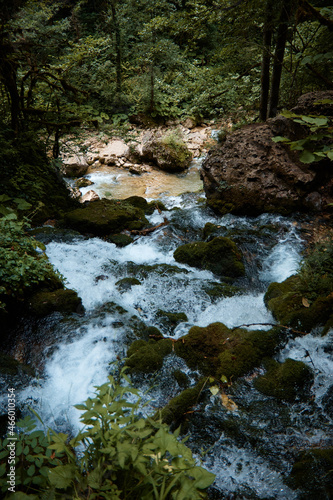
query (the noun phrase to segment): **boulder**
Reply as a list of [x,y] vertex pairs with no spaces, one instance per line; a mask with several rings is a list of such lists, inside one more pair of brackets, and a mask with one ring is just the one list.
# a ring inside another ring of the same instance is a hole
[[192,159],[192,155],[184,142],[180,133],[173,132],[168,135],[163,136],[159,134],[148,133],[143,139],[143,143],[141,151],[141,159],[152,163],[161,169],[172,173],[176,172],[180,172],[188,168]]
[[255,388],[264,394],[278,399],[292,402],[297,399],[304,400],[309,399],[310,395],[310,388],[313,382],[314,376],[312,371],[305,363],[288,358],[284,363],[279,363],[273,359],[266,363],[267,370],[265,374],[254,379],[254,384]]
[[74,155],[63,159],[62,172],[65,177],[81,177],[86,174],[89,166],[87,160],[83,155],[76,154]]
[[99,195],[93,190],[90,190],[84,194],[80,199],[79,201],[82,203],[96,201],[100,199]]
[[207,243],[201,241],[182,245],[177,248],[174,253],[174,257],[177,262],[184,263],[197,268],[209,270],[218,275],[228,277],[235,278],[245,275],[245,270],[241,252],[233,241],[225,237],[216,237]]
[[232,330],[221,323],[217,322],[204,327],[193,326],[190,330],[188,334],[180,338],[175,344],[175,351],[177,355],[183,358],[191,369],[199,369],[205,375],[214,376],[219,378],[223,375],[228,378],[243,376],[255,367],[260,365],[263,358],[272,356],[279,338],[279,332],[276,330],[262,331],[249,331],[239,328]]
[[172,341],[168,339],[164,339],[156,341],[154,340],[145,341],[141,339],[133,342],[127,352],[126,366],[128,366],[132,372],[150,373],[160,369],[162,366],[164,357],[172,352]]
[[[320,210],[329,203],[333,203],[333,175],[332,162],[327,159],[310,164],[300,163],[297,153],[282,143],[276,143],[271,139],[276,136],[284,136],[292,140],[303,139],[308,133],[308,129],[281,115],[264,123],[248,125],[227,136],[223,142],[211,150],[203,163],[201,172],[208,205],[215,211],[221,214],[229,213],[255,215],[265,212],[277,212],[285,214],[301,210]],[[333,91],[312,93],[302,97],[293,112],[315,113],[320,114],[323,110],[320,104],[317,108],[314,102],[333,96]],[[326,114],[333,115],[333,105],[324,105]]]
[[71,313],[73,312],[80,313],[84,312],[81,299],[74,290],[68,289],[58,289],[54,291],[41,291],[34,294],[29,301],[29,309],[31,313],[37,316],[44,316],[53,312],[58,311],[62,313]]
[[111,233],[118,233],[125,229],[141,229],[149,223],[145,217],[144,210],[135,206],[126,200],[112,200],[102,199],[72,211],[68,212],[64,215],[63,224],[84,234],[89,233],[98,236],[105,236]]

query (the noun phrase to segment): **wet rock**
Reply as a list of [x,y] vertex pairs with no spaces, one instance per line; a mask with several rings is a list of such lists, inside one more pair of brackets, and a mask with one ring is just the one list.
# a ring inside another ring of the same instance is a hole
[[170,339],[157,340],[159,341],[151,340],[147,342],[143,340],[137,340],[132,343],[127,353],[126,365],[130,367],[131,372],[138,373],[138,372],[145,373],[150,373],[159,370],[162,366],[164,357],[172,352],[172,343]]
[[35,370],[30,366],[20,362],[15,359],[11,356],[7,354],[0,352],[0,375],[6,375],[15,376],[24,374],[32,376],[35,376]]
[[193,369],[200,369],[203,374],[215,376],[219,377],[225,375],[228,379],[231,377],[238,377],[244,375],[257,366],[259,366],[263,358],[268,356],[272,356],[278,339],[278,332],[274,330],[266,331],[248,331],[241,329],[231,330],[222,323],[213,323],[205,327],[201,327],[195,326],[191,328],[188,334],[178,339],[175,345],[175,350],[176,354],[184,359],[189,367]]
[[81,208],[68,212],[64,215],[63,224],[68,227],[72,228],[84,234],[89,233],[99,236],[103,236],[112,233],[118,233],[125,229],[142,229],[148,222],[144,215],[143,210],[135,207],[131,204],[123,200],[122,201],[101,199]]
[[206,240],[213,234],[217,232],[220,228],[221,226],[208,222],[207,222],[204,227],[203,230],[203,239]]
[[81,299],[74,290],[66,289],[60,289],[53,291],[42,291],[38,292],[31,297],[29,303],[29,309],[31,313],[37,316],[44,316],[51,313],[51,312],[58,311],[62,313],[70,313],[74,312],[81,313],[84,311]]
[[115,283],[119,291],[126,291],[130,290],[133,286],[137,285],[141,285],[141,283],[138,279],[129,277],[128,277],[120,280]]
[[192,155],[183,140],[180,133],[173,132],[173,133],[165,136],[157,135],[150,133],[144,138],[144,142],[142,146],[141,158],[146,161],[151,162],[161,169],[172,173],[175,172],[179,172],[185,170],[189,165],[192,158]]
[[170,312],[162,310],[158,310],[156,314],[156,318],[157,317],[160,324],[159,326],[163,329],[164,329],[168,332],[171,333],[179,323],[188,321],[188,319],[185,313],[183,312],[173,313],[175,312]]
[[199,403],[200,398],[205,382],[204,380],[200,380],[193,388],[188,388],[183,391],[177,396],[170,400],[168,404],[162,409],[161,413],[161,417],[164,422],[169,425],[173,423],[177,423],[184,418],[184,415],[194,406]]
[[264,394],[279,399],[292,402],[298,399],[305,400],[310,397],[310,388],[313,382],[314,376],[312,371],[305,363],[291,359],[287,359],[284,363],[279,363],[273,359],[266,362],[267,371],[264,375],[257,377],[254,381],[255,388]]
[[333,316],[333,295],[320,296],[310,303],[306,298],[301,291],[300,280],[299,275],[295,275],[288,278],[281,283],[271,283],[264,297],[265,304],[272,313],[276,320],[283,325],[292,327],[305,332],[310,332],[316,326],[323,325],[326,333]]
[[84,177],[80,177],[82,178],[77,179],[75,183],[75,186],[80,189],[81,188],[89,186],[95,184],[92,181]]
[[114,244],[118,247],[124,247],[130,244],[134,241],[134,239],[128,235],[124,234],[112,234],[107,237],[107,240]]
[[[202,166],[202,177],[208,205],[217,212],[223,214],[230,212],[236,214],[255,215],[265,212],[277,212],[285,214],[300,210],[320,210],[328,203],[333,202],[333,178],[331,162],[325,159],[314,164],[305,164],[300,162],[296,152],[291,152],[289,148],[281,143],[272,142],[272,136],[286,136],[292,140],[302,139],[308,134],[308,130],[290,119],[279,116],[264,123],[248,125],[226,137],[225,141],[210,151]],[[314,100],[314,92],[310,100],[309,113],[313,112],[313,101],[321,99],[323,95],[327,97],[327,92],[317,92]],[[302,109],[305,114],[309,114],[303,105],[307,100],[304,97],[298,109]],[[331,105],[329,111],[332,116],[332,106]],[[329,92],[332,100],[333,91]],[[318,107],[319,115],[322,108]]]
[[190,383],[189,377],[182,371],[178,369],[173,371],[172,374],[175,379],[180,387],[183,389],[189,388],[188,387]]
[[197,268],[210,270],[215,274],[228,277],[235,278],[245,275],[245,270],[241,253],[234,242],[228,238],[222,237],[217,237],[208,242],[195,242],[179,246],[174,253],[174,257],[177,262],[184,263]]
[[216,301],[226,297],[231,297],[241,292],[241,288],[225,283],[212,282],[208,282],[204,287],[204,289],[207,294],[211,298],[212,302],[216,302]]
[[303,500],[312,498],[323,499],[328,499],[333,498],[333,448],[325,449],[312,449],[302,451],[298,456],[287,479],[286,483],[293,489],[299,489],[302,493],[297,497]]

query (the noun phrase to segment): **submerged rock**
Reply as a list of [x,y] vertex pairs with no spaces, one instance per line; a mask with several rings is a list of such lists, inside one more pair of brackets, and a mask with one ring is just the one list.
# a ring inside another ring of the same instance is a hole
[[163,310],[158,310],[156,314],[157,317],[160,323],[161,328],[167,330],[170,334],[178,324],[184,322],[188,321],[187,315],[183,312],[177,312],[179,313],[165,311]]
[[[328,158],[312,164],[301,163],[296,153],[281,143],[276,143],[271,139],[276,136],[283,136],[293,140],[303,139],[309,134],[309,130],[290,119],[279,116],[264,123],[248,125],[227,136],[224,142],[211,150],[203,163],[201,172],[208,205],[217,212],[223,214],[230,212],[236,214],[255,215],[266,212],[276,212],[285,214],[300,210],[321,210],[324,206],[333,201],[333,176],[332,163]],[[303,105],[306,101],[310,113],[315,112],[313,103],[329,95],[332,100],[333,92],[325,92],[311,93],[311,99],[305,100],[303,95]],[[326,111],[333,115],[333,105],[326,106]],[[302,113],[307,114],[306,110],[302,105]],[[321,113],[322,108],[318,107],[317,114]],[[301,108],[295,107],[295,113]]]
[[234,242],[228,238],[222,237],[217,237],[208,242],[195,242],[179,246],[174,253],[174,257],[177,262],[184,263],[197,268],[210,270],[215,274],[228,277],[235,278],[245,275],[245,269],[242,260],[242,254]]
[[144,211],[126,200],[119,201],[103,199],[94,202],[88,205],[66,213],[63,220],[65,226],[69,227],[83,233],[91,233],[97,236],[103,236],[112,233],[118,233],[125,229],[141,229],[146,225],[148,225],[148,221],[145,217]]
[[274,360],[269,360],[266,364],[267,371],[264,375],[257,377],[254,381],[255,388],[264,394],[270,396],[283,400],[292,402],[296,399],[304,400],[310,398],[310,387],[313,382],[314,376],[312,371],[305,363],[291,359],[287,359],[284,363],[279,363]]
[[318,499],[328,499],[333,498],[333,447],[325,449],[321,449],[317,448],[301,451],[298,456],[286,481],[289,486],[294,489],[299,489],[305,493],[300,495],[299,498],[304,499],[316,498]]

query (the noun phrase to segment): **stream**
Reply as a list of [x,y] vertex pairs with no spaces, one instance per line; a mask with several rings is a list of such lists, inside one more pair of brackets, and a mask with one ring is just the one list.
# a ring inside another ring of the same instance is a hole
[[[40,376],[17,394],[23,407],[33,406],[47,426],[59,430],[78,431],[80,411],[72,407],[93,394],[93,387],[104,383],[110,371],[110,363],[118,357],[125,357],[129,344],[136,338],[132,328],[138,321],[159,328],[164,336],[171,336],[176,339],[186,334],[193,325],[203,326],[219,321],[231,328],[238,325],[276,322],[262,301],[269,282],[281,282],[297,270],[304,246],[298,219],[269,214],[249,218],[231,215],[218,216],[205,206],[205,199],[202,191],[182,193],[169,191],[157,194],[168,210],[160,213],[156,210],[148,219],[152,225],[158,225],[166,217],[170,223],[146,236],[140,236],[130,245],[120,248],[99,238],[87,238],[66,232],[48,235],[46,252],[49,259],[65,278],[67,287],[75,289],[81,298],[86,311],[84,316],[74,315],[64,318],[58,312],[40,321],[38,329],[33,332],[35,343],[28,354],[28,361],[39,367]],[[286,486],[285,479],[290,471],[297,451],[326,444],[332,446],[333,414],[327,410],[327,392],[333,384],[333,331],[321,338],[315,332],[289,341],[277,355],[279,362],[289,358],[303,361],[315,371],[311,402],[286,403],[263,395],[253,387],[251,376],[241,378],[230,390],[238,409],[230,411],[223,407],[218,396],[209,395],[188,423],[189,439],[187,443],[198,456],[203,452],[203,465],[216,474],[216,480],[210,492],[210,499],[287,499],[310,498]],[[243,252],[247,275],[232,284],[238,288],[235,295],[224,297],[211,293],[219,284],[219,279],[210,272],[177,263],[172,254],[179,244],[203,239],[202,230],[207,222],[218,226],[216,235],[231,237]],[[177,369],[186,374],[191,384],[195,384],[198,374],[189,370],[184,361],[173,353],[165,358],[163,368],[155,375],[136,377],[136,382],[143,392],[153,385],[147,411],[162,407],[181,390],[172,372]],[[95,188],[103,196],[113,196],[112,188],[119,187],[119,180],[103,172]],[[188,319],[173,327],[162,321],[159,310],[185,313]],[[136,278],[141,284],[125,286],[118,282],[124,278]],[[190,183],[197,184],[192,170]],[[185,182],[181,190],[189,189]],[[263,330],[271,327],[257,326]]]

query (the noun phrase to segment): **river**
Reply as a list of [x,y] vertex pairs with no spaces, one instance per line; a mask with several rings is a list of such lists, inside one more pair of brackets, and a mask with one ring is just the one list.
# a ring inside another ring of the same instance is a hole
[[[58,312],[40,323],[34,338],[40,339],[38,349],[31,353],[31,361],[40,367],[40,376],[18,394],[24,408],[30,405],[37,411],[46,425],[58,430],[78,430],[80,412],[72,407],[92,394],[94,386],[103,384],[110,370],[110,362],[125,356],[129,344],[134,338],[132,330],[133,315],[148,325],[158,327],[164,335],[178,338],[188,332],[192,325],[205,326],[218,320],[229,327],[254,323],[274,323],[274,319],[264,305],[263,297],[269,283],[273,281],[281,282],[297,270],[304,245],[299,228],[299,219],[266,214],[253,218],[230,215],[218,216],[205,206],[203,191],[193,193],[163,192],[162,187],[158,195],[169,210],[148,217],[152,225],[157,225],[167,217],[167,225],[146,236],[140,236],[130,245],[120,248],[99,238],[55,234],[53,238],[48,236],[46,253],[50,261],[66,279],[66,286],[77,290],[86,311],[84,316],[74,315],[64,319]],[[307,498],[286,486],[284,479],[290,471],[296,450],[330,441],[333,421],[323,411],[323,398],[333,382],[333,351],[327,348],[333,341],[333,332],[324,337],[313,334],[290,340],[276,357],[282,362],[287,357],[307,363],[315,372],[312,401],[308,403],[286,403],[264,396],[253,387],[251,377],[244,377],[232,389],[232,397],[239,407],[232,412],[225,409],[217,396],[210,396],[189,422],[189,444],[197,455],[204,448],[203,465],[216,474],[216,480],[210,494],[212,499],[275,498],[282,499]],[[220,281],[211,272],[199,270],[176,262],[173,257],[174,250],[182,243],[202,239],[202,230],[207,222],[218,226],[217,235],[231,237],[240,247],[245,258],[246,277],[237,280],[238,293],[229,297],[219,297],[207,293],[207,287],[213,287]],[[173,353],[165,358],[163,367],[155,376],[149,409],[160,407],[181,391],[177,381],[169,375],[171,370],[182,369],[193,385],[197,376],[187,368],[185,362]],[[186,313],[187,319],[173,328],[164,324],[159,315],[159,310]],[[120,182],[103,172],[99,195],[112,196],[112,188]],[[142,392],[152,384],[152,376],[135,378]],[[136,278],[141,283],[129,287],[118,284],[122,278]],[[185,182],[179,190],[189,189]],[[190,184],[193,189],[193,171]]]

